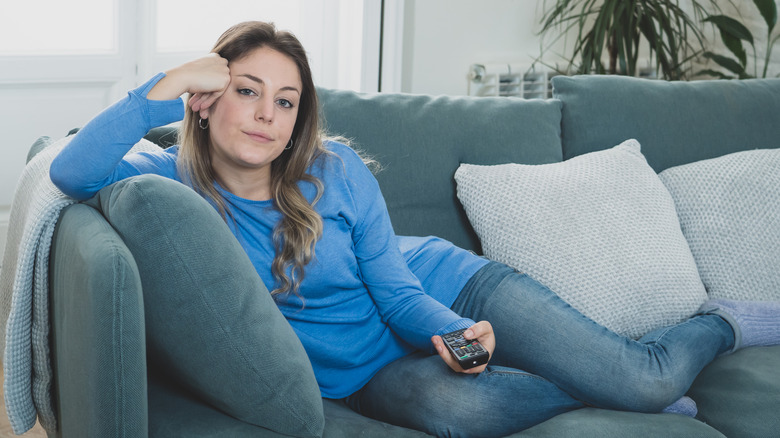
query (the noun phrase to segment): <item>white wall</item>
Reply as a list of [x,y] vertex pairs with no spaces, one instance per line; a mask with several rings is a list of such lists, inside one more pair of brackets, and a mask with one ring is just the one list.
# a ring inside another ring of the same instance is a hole
[[530,65],[540,53],[540,40],[536,34],[543,1],[531,0],[485,0],[478,2],[467,0],[407,0],[405,6],[404,34],[404,47],[402,91],[413,93],[463,95],[467,94],[467,77],[469,66],[474,63],[513,62],[526,62]]
[[[753,53],[750,47],[746,44],[743,44],[748,54],[748,63],[747,70],[749,74],[760,77],[763,73],[764,59],[768,42],[766,37],[767,25],[751,0],[736,0],[733,4],[727,0],[716,0],[724,15],[736,18],[749,28],[754,38],[758,60],[754,62]],[[780,40],[778,40],[773,49],[766,77],[775,77],[780,75]],[[708,40],[712,42],[713,47],[718,47],[718,49],[713,49],[716,53],[734,57],[723,45],[720,38],[713,30],[706,34]],[[778,36],[778,26],[775,27],[773,37]],[[780,3],[776,0],[776,3],[780,9]],[[711,64],[712,69],[718,67]],[[753,68],[757,65],[758,69]]]
[[[518,62],[531,64],[542,52],[540,38],[538,34],[545,0],[484,0],[477,2],[466,0],[405,0],[403,75],[401,91],[413,93],[463,95],[467,94],[467,76],[469,66],[473,63],[487,63]],[[761,67],[766,44],[766,26],[752,2],[748,0],[733,0],[739,7],[743,23],[749,26],[755,38]],[[544,60],[551,63],[560,61],[564,46],[563,40],[544,50]],[[773,77],[780,74],[780,40],[774,49],[768,77]],[[734,17],[740,17],[729,0],[718,0],[724,14]],[[716,45],[720,45],[720,38],[710,29],[707,33],[708,39]],[[717,52],[726,55],[730,54],[721,45]],[[752,52],[749,52],[749,71],[752,72]],[[555,1],[547,0],[548,6]]]

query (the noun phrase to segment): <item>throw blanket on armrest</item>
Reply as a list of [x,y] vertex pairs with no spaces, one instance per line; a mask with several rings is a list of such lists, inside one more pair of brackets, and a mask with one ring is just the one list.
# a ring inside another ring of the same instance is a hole
[[[31,159],[25,168],[18,182],[11,208],[6,246],[0,276],[0,342],[4,342],[3,354],[5,400],[7,413],[14,433],[23,434],[35,425],[36,415],[44,429],[51,434],[56,431],[56,419],[51,392],[52,374],[49,346],[49,290],[48,279],[49,259],[52,237],[60,214],[65,207],[76,202],[56,188],[49,178],[49,168],[53,159],[70,141],[71,137],[66,137],[45,148]],[[159,150],[158,146],[146,140],[141,140],[130,152]]]

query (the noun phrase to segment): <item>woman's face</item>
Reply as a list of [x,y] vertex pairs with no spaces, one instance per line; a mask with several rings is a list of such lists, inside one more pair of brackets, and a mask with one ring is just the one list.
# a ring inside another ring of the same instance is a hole
[[246,56],[229,64],[231,80],[225,93],[209,108],[200,112],[201,118],[208,118],[211,143],[211,160],[216,174],[226,176],[225,172],[243,172],[254,170],[270,171],[270,163],[278,157],[289,143],[297,117],[302,90],[302,83],[297,66],[292,59],[273,49],[262,47],[251,52]]

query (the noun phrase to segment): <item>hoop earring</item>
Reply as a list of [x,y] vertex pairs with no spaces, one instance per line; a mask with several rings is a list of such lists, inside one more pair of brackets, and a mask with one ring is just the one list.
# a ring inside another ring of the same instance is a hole
[[[200,129],[205,130],[209,127],[209,124],[208,119],[199,118],[198,125]],[[205,124],[204,126],[204,122],[205,120]]]
[[284,149],[284,150],[288,150],[292,148],[294,146],[294,142],[292,138],[291,137],[290,142]]

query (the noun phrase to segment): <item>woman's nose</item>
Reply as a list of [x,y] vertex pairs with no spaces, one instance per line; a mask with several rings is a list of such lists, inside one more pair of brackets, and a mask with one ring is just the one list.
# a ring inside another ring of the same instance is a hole
[[272,98],[263,97],[257,101],[256,115],[256,119],[264,121],[268,123],[272,122],[274,113],[274,103]]

